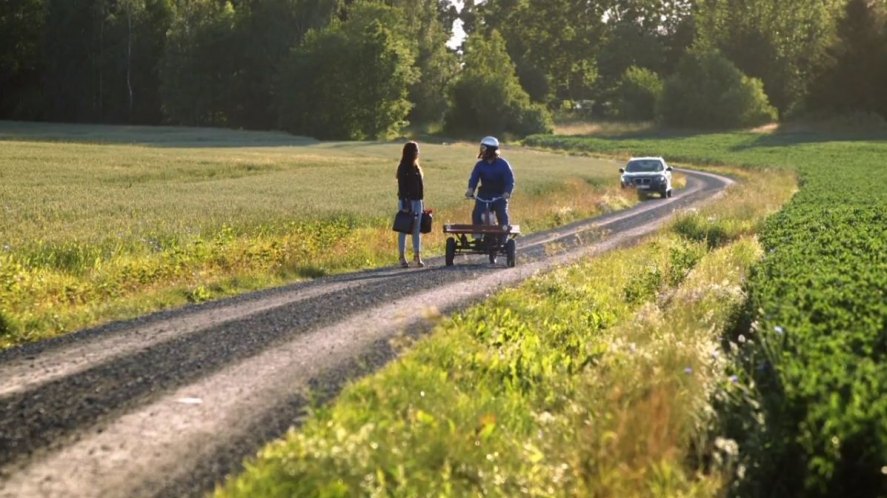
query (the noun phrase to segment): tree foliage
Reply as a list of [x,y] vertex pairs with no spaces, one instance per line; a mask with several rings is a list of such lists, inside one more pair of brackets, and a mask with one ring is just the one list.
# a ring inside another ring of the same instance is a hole
[[875,112],[887,119],[887,11],[887,6],[866,0],[849,0],[838,26],[838,37],[827,51],[828,58],[822,63],[818,76],[814,81],[809,99],[810,106],[815,109],[837,112]]
[[[460,11],[450,0],[5,0],[0,3],[0,118],[82,122],[210,125],[266,129],[294,125],[292,96],[296,90],[323,100],[312,104],[324,109],[341,106],[343,98],[328,88],[306,91],[312,82],[335,87],[334,74],[294,73],[293,67],[307,64],[311,52],[323,50],[335,61],[351,60],[337,51],[372,54],[367,41],[374,39],[380,54],[400,53],[395,71],[383,55],[379,71],[394,79],[373,76],[379,95],[392,95],[401,81],[408,81],[407,104],[394,106],[398,115],[407,106],[409,113],[393,121],[432,122],[477,123],[465,106],[468,101],[485,102],[466,81],[483,82],[483,92],[492,92],[515,111],[496,117],[522,129],[545,127],[546,116],[522,102],[522,93],[552,109],[569,108],[570,101],[579,101],[595,116],[613,109],[625,117],[637,115],[626,94],[635,80],[625,80],[626,71],[634,65],[667,79],[690,47],[720,52],[746,75],[761,80],[767,97],[783,114],[808,107],[828,114],[855,111],[887,113],[887,42],[883,0],[489,0],[477,4],[467,0]],[[504,41],[496,62],[502,81],[485,78],[471,60],[473,40],[492,40],[494,31]],[[361,33],[346,27],[376,8],[386,10],[372,36],[363,20]],[[460,21],[469,36],[459,53],[446,48],[454,22]],[[347,134],[389,133],[395,128],[378,125],[346,126]]]
[[237,41],[234,35],[235,16],[232,4],[213,0],[194,0],[189,2],[179,11],[177,19],[170,30],[166,53],[161,70],[162,77],[161,92],[163,97],[165,116],[175,124],[228,126],[231,107],[230,94],[236,66],[235,59],[226,55],[236,53]]
[[234,60],[234,67],[230,85],[230,106],[227,111],[230,123],[241,127],[255,129],[273,129],[278,121],[278,112],[275,99],[279,92],[281,69],[292,48],[300,44],[309,30],[326,27],[341,7],[339,0],[240,0],[236,9],[232,36],[235,40],[232,52],[220,55]]
[[776,119],[776,111],[769,103],[760,80],[746,76],[721,54],[715,51],[696,50],[688,53],[680,62],[676,72],[666,80],[657,111],[659,118],[668,125],[684,127],[715,128],[731,128],[757,125]]
[[[23,91],[24,114],[45,119],[78,122],[132,122],[155,123],[160,120],[160,108],[158,63],[164,52],[167,31],[172,21],[173,11],[169,0],[44,0],[42,9],[42,30],[40,43],[29,45],[33,56],[24,67],[40,72]],[[40,95],[41,102],[30,101],[29,96]]]
[[693,2],[689,0],[611,0],[606,11],[605,37],[601,48],[597,56],[600,78],[599,87],[605,90],[621,79],[627,69],[632,65],[647,68],[659,74],[669,74],[693,40],[692,8]]
[[42,0],[7,0],[0,4],[0,118],[5,117],[16,119],[34,119],[42,117],[45,103],[41,85],[41,78],[44,71],[42,66],[44,46],[45,21],[44,4]]
[[391,5],[398,8],[403,13],[405,41],[414,43],[412,49],[416,55],[416,68],[418,72],[418,80],[410,87],[410,100],[414,106],[410,115],[411,121],[422,122],[439,122],[445,113],[447,105],[446,90],[459,72],[458,58],[445,46],[451,35],[450,30],[454,21],[454,12],[449,9],[450,5],[444,0],[387,0]]
[[554,99],[577,100],[590,98],[598,75],[596,61],[596,54],[604,34],[603,14],[605,6],[604,2],[578,2],[571,0],[488,0],[478,7],[479,24],[484,34],[497,30],[506,41],[507,52],[515,63],[517,74],[536,102],[548,102]]
[[824,55],[826,48],[834,37],[835,19],[844,0],[701,0],[697,13],[698,43],[705,48],[718,49],[744,73],[762,80],[766,93],[781,112],[791,111],[803,101],[814,69]]
[[292,56],[281,86],[281,126],[296,133],[331,139],[352,139],[385,138],[399,131],[404,124],[411,107],[408,97],[410,86],[415,83],[418,75],[414,68],[414,55],[402,34],[402,10],[371,3],[360,3],[353,5],[344,21],[336,21],[326,28],[309,32],[305,42]]
[[648,69],[635,66],[631,66],[625,72],[618,85],[616,93],[617,97],[616,112],[618,117],[630,120],[652,120],[655,116],[656,104],[663,92],[663,81],[656,73]]
[[496,134],[511,133],[522,136],[533,133],[549,131],[551,127],[551,117],[542,105],[532,103],[518,80],[515,67],[505,48],[505,40],[494,30],[486,37],[474,36],[467,43],[463,72],[451,89],[451,105],[445,121],[445,126],[448,131],[455,133]]
[[129,96],[129,122],[151,124],[163,121],[162,107],[160,65],[166,50],[167,32],[172,24],[175,13],[170,0],[143,0],[142,8],[132,13],[132,26],[128,36],[130,48],[128,58],[130,88]]

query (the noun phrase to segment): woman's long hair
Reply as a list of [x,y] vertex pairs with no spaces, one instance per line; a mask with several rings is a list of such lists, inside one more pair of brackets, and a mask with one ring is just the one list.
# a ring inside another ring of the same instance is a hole
[[400,163],[400,167],[410,166],[418,169],[421,176],[423,173],[418,159],[419,157],[419,150],[418,143],[414,141],[410,141],[404,144],[402,152],[402,157]]
[[500,155],[499,148],[495,147],[489,147],[481,145],[478,155],[478,159],[486,161],[497,159]]

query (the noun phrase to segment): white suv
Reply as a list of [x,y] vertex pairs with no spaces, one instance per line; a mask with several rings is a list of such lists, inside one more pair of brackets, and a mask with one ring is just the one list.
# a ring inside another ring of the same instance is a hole
[[620,168],[622,188],[635,188],[641,194],[656,192],[660,194],[662,198],[671,197],[672,193],[672,169],[662,157],[638,157],[630,159],[624,168]]

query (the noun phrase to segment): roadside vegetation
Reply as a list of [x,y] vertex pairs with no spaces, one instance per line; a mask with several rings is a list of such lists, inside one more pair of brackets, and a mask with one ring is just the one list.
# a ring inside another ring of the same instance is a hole
[[731,350],[736,362],[735,373],[748,391],[721,404],[728,435],[738,441],[744,472],[737,489],[738,496],[783,496],[800,493],[806,496],[849,496],[862,489],[874,496],[887,495],[887,424],[887,370],[884,365],[887,322],[887,172],[882,163],[887,154],[887,134],[876,129],[866,132],[805,132],[692,134],[640,134],[601,138],[590,137],[534,136],[525,140],[528,145],[596,154],[625,155],[654,151],[675,162],[746,165],[751,173],[777,167],[799,173],[801,189],[778,214],[769,217],[759,234],[765,256],[750,274],[744,324],[727,339],[738,345]]
[[722,433],[713,402],[744,392],[721,338],[733,329],[745,306],[744,280],[763,251],[754,234],[795,190],[795,176],[789,171],[735,172],[742,183],[703,209],[683,215],[659,235],[633,248],[621,250],[537,277],[439,324],[432,334],[414,343],[404,338],[405,355],[376,374],[348,386],[333,405],[317,407],[306,423],[247,463],[245,473],[217,488],[216,496],[698,496],[720,495],[740,464],[736,444]]
[[[323,143],[284,134],[201,129],[111,127],[1,123],[0,128],[0,210],[0,348],[41,339],[110,320],[326,274],[395,264],[395,235],[389,228],[396,204],[395,171],[402,143]],[[514,164],[518,185],[512,214],[526,232],[540,230],[634,204],[637,199],[618,190],[618,163],[506,147],[505,154]],[[477,152],[477,144],[422,145],[421,161],[427,178],[427,206],[435,210],[436,230],[422,239],[427,256],[442,253],[441,223],[469,221],[471,204],[461,197]]]

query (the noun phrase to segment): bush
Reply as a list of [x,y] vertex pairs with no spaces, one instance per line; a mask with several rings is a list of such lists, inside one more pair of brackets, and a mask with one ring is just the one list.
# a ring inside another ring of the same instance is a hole
[[657,118],[667,125],[706,128],[730,128],[754,126],[775,120],[778,112],[769,103],[760,80],[747,77],[731,62],[717,51],[691,51],[682,58],[674,75],[666,80],[661,98],[657,108]]
[[616,91],[617,95],[617,104],[616,115],[620,118],[630,120],[652,120],[655,115],[655,106],[663,91],[663,83],[660,77],[654,72],[648,69],[635,66],[631,66],[625,72],[620,80]]
[[543,106],[533,103],[518,81],[514,66],[505,49],[505,42],[495,30],[488,39],[473,37],[469,41],[466,51],[465,67],[462,74],[451,89],[451,105],[445,119],[445,130],[451,133],[499,134],[512,133],[520,136],[549,132],[552,127],[551,116]]

